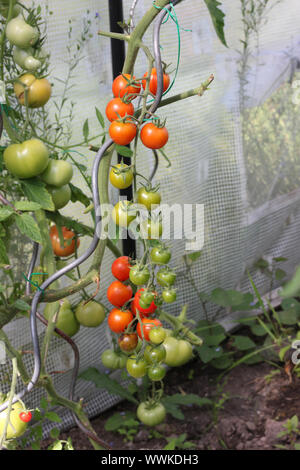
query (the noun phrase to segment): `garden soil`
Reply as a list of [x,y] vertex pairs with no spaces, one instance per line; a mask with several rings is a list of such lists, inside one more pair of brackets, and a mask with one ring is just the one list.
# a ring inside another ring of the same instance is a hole
[[[216,381],[221,372],[211,368],[204,369],[198,361],[194,360],[186,366],[169,371],[166,381],[166,394],[185,393],[191,393],[214,400],[215,406],[209,407],[185,406],[181,407],[185,417],[184,421],[175,419],[168,415],[165,423],[156,427],[154,432],[142,424],[132,440],[126,442],[122,436],[115,432],[108,432],[104,430],[105,421],[115,412],[134,411],[134,406],[130,403],[124,401],[91,421],[97,433],[115,450],[130,450],[145,449],[156,450],[163,449],[168,443],[167,438],[179,436],[186,432],[185,442],[193,443],[192,449],[207,450],[272,450],[283,446],[289,449],[291,444],[288,437],[277,438],[286,420],[296,415],[300,418],[300,408],[299,391],[300,379],[294,376],[292,382],[283,369],[277,369],[271,365],[263,363],[250,366],[240,365],[224,376],[221,382]],[[93,449],[87,438],[76,427],[62,434],[61,439],[71,437],[75,450],[85,450]],[[45,441],[43,447],[46,448],[50,441]]]

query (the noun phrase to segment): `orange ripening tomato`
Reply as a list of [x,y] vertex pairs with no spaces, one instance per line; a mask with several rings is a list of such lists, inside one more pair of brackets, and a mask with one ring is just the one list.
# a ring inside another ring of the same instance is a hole
[[109,121],[113,121],[118,119],[119,117],[123,117],[127,115],[131,117],[134,113],[134,107],[130,101],[130,103],[126,103],[120,98],[115,98],[110,101],[109,102],[106,107],[106,115]]
[[115,309],[112,309],[108,316],[107,321],[108,319],[108,325],[111,330],[112,331],[118,334],[123,332],[134,318],[132,313],[128,310],[122,310],[117,308],[113,308]]
[[111,304],[117,307],[122,307],[125,303],[131,299],[132,295],[132,289],[130,285],[126,285],[121,282],[117,280],[118,281],[113,281],[110,285],[107,290],[107,298]]
[[[56,256],[63,257],[69,256],[75,252],[75,239],[76,233],[66,227],[62,227],[62,233],[64,241],[64,246],[61,246],[57,227],[54,224],[50,229],[50,237],[52,245],[53,251]],[[77,239],[77,248],[78,248],[81,240]]]
[[121,74],[115,78],[112,85],[112,89],[114,97],[118,98],[116,97],[122,98],[126,93],[126,97],[128,100],[132,100],[136,98],[136,95],[140,93],[141,85],[138,83],[136,83],[129,85],[127,80],[125,79],[131,80],[135,80],[135,79],[134,75],[132,78],[130,74]]
[[136,125],[132,122],[128,121],[124,122],[119,122],[121,121],[114,120],[110,125],[109,130],[109,134],[113,141],[117,144],[122,145],[126,145],[130,143],[134,138],[136,135]]
[[[149,85],[149,91],[154,95],[156,94],[157,90],[157,73],[156,68],[152,68]],[[163,92],[164,92],[168,89],[170,82],[170,78],[168,74],[164,73],[163,74]],[[142,80],[142,83],[143,89],[146,89],[146,80]],[[145,79],[147,76],[147,71],[144,75]]]
[[[146,341],[150,341],[149,334],[149,333],[153,328],[162,326],[162,324],[158,319],[154,318],[154,319],[147,318],[143,318],[141,319],[142,325],[144,338]],[[136,329],[137,333],[142,340],[142,335],[141,326],[140,322],[139,322]]]
[[154,123],[150,122],[145,124],[142,129],[140,135],[141,140],[144,145],[148,148],[153,149],[159,149],[163,147],[167,143],[168,139],[168,132],[166,127],[157,127]]

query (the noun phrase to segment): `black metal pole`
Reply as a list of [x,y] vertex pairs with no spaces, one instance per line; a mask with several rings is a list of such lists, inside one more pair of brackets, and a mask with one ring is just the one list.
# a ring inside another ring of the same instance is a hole
[[[125,58],[125,45],[123,40],[111,39],[111,48],[112,70],[113,79],[114,78],[119,75],[122,71]],[[108,0],[109,8],[110,31],[114,32],[123,33],[122,28],[118,24],[118,22],[123,22],[123,0]],[[127,239],[122,239],[123,251],[124,255],[130,256],[135,259],[136,255],[136,248],[135,241],[128,236]],[[132,200],[133,195],[131,187],[119,191],[121,196],[126,196],[128,200]],[[130,159],[125,157],[118,156],[119,163],[123,157],[124,163],[130,165],[131,163]]]

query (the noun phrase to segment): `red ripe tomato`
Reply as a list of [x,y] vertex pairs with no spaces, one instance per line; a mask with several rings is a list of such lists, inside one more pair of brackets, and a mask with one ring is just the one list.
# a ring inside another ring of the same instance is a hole
[[125,79],[131,80],[135,80],[135,79],[134,75],[132,78],[130,74],[121,74],[115,78],[112,85],[112,89],[114,97],[117,97],[122,98],[126,93],[126,98],[132,100],[136,98],[136,95],[140,93],[141,85],[137,83],[129,85],[127,80]]
[[133,103],[126,103],[120,98],[114,98],[107,104],[106,111],[106,115],[109,121],[117,120],[119,117],[123,117],[127,115],[131,117],[134,113],[134,108],[132,104]]
[[107,290],[107,297],[110,303],[115,306],[118,307],[122,307],[125,303],[131,299],[132,295],[132,289],[130,285],[126,285],[121,282],[117,280],[118,281],[113,281]]
[[145,124],[142,129],[140,135],[143,144],[147,147],[151,149],[159,149],[163,147],[167,143],[168,139],[168,132],[166,127],[157,127],[154,123],[150,122]]
[[[154,95],[155,95],[157,91],[157,73],[156,68],[153,68],[150,76],[149,91]],[[170,82],[170,78],[168,74],[164,73],[163,74],[163,92],[164,92],[168,89]],[[143,88],[146,89],[146,80],[143,80],[142,83]],[[147,76],[147,71],[144,75],[145,79]]]
[[19,416],[20,420],[26,423],[31,421],[32,417],[32,413],[29,411],[24,411],[19,414]]
[[143,287],[136,292],[134,299],[131,305],[132,312],[136,315],[136,309],[138,309],[138,310],[142,316],[148,316],[154,313],[157,308],[153,300],[149,307],[145,308],[142,308],[139,303],[139,301],[141,294],[144,290]]
[[130,258],[127,256],[121,256],[114,261],[111,268],[113,276],[120,281],[125,281],[129,278],[130,268]]
[[136,125],[132,122],[128,121],[124,122],[122,122],[115,120],[110,124],[109,131],[110,136],[115,143],[121,145],[126,145],[130,143],[134,138],[136,135]]
[[[162,323],[157,319],[143,318],[141,319],[144,337],[145,341],[150,341],[149,334],[149,333],[153,328],[162,326]],[[142,340],[142,335],[141,326],[140,322],[139,322],[136,329],[137,333]]]
[[[61,246],[57,227],[54,224],[50,229],[50,237],[52,245],[53,251],[56,256],[63,257],[69,256],[75,252],[75,232],[72,231],[65,227],[62,227],[62,233],[64,241],[64,246]],[[77,239],[77,248],[78,248],[81,240]]]
[[133,319],[134,318],[132,312],[128,310],[123,311],[117,308],[113,308],[115,309],[112,309],[108,316],[107,321],[108,319],[108,325],[111,330],[112,331],[116,333],[122,333]]

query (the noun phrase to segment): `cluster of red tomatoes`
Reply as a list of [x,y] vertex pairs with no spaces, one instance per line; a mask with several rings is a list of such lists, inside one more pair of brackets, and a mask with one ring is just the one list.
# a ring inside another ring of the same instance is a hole
[[[114,142],[120,145],[127,145],[135,138],[139,128],[139,123],[134,117],[134,107],[132,102],[136,97],[140,95],[141,88],[146,89],[147,83],[147,72],[142,80],[136,80],[135,77],[128,74],[122,74],[115,78],[113,82],[112,89],[114,97],[107,105],[106,110],[106,116],[111,123],[109,129],[110,136]],[[151,149],[158,149],[163,147],[168,141],[168,132],[165,126],[160,124],[157,120],[153,122],[148,122],[141,127],[140,136],[142,143],[147,147]],[[153,68],[149,80],[149,92],[155,96],[157,89],[157,73],[155,68]],[[164,73],[163,83],[164,85],[164,92],[168,88],[170,81],[169,75]]]

